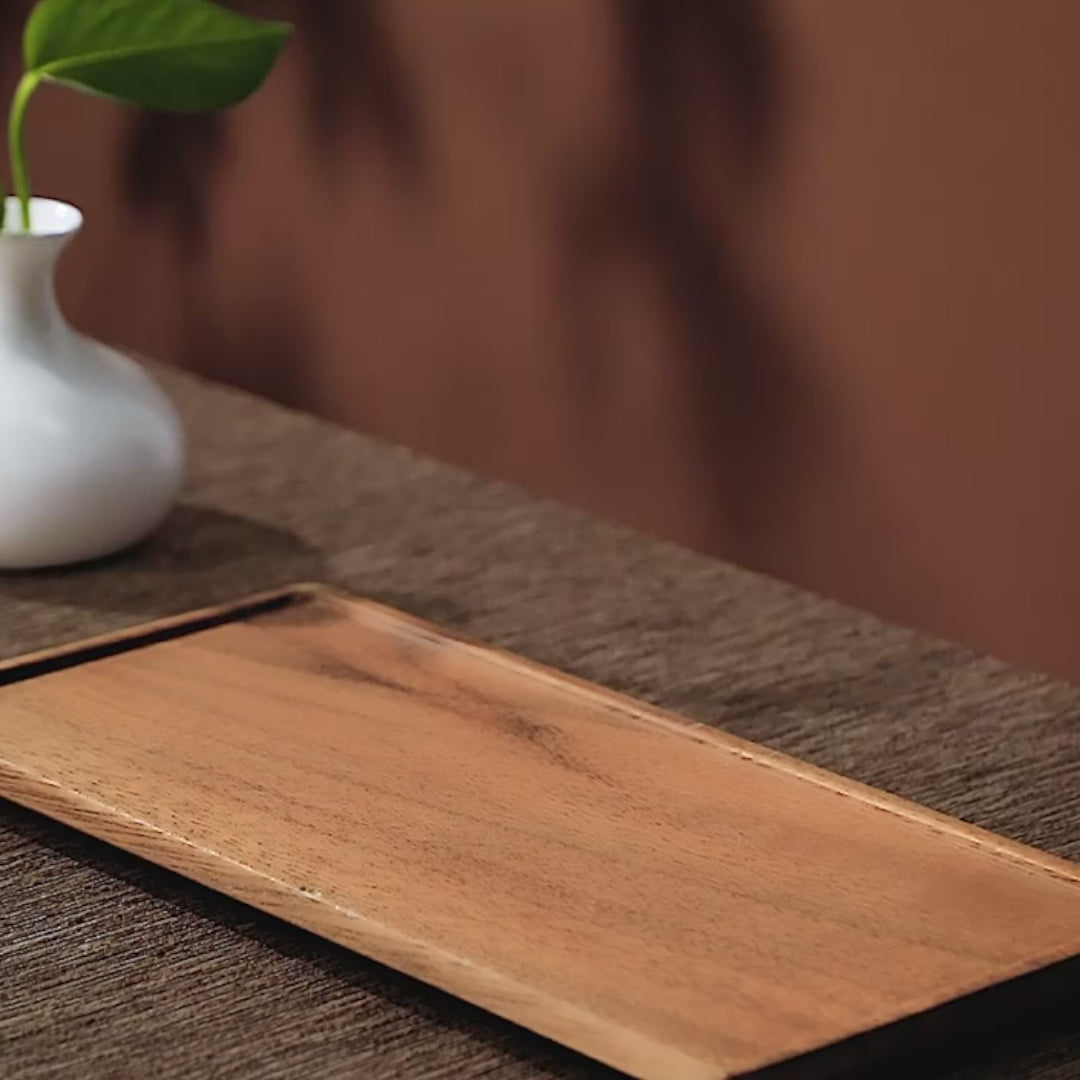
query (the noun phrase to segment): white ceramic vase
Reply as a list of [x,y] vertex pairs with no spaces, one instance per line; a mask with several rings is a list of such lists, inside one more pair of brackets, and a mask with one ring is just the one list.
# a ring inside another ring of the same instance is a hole
[[7,199],[6,228],[0,235],[0,570],[39,568],[86,561],[117,552],[141,540],[158,526],[177,497],[183,478],[184,442],[180,420],[167,397],[141,368],[119,353],[72,330],[59,309],[54,288],[54,268],[63,249],[83,224],[77,208],[55,200],[33,199],[29,232],[22,228],[18,201]]

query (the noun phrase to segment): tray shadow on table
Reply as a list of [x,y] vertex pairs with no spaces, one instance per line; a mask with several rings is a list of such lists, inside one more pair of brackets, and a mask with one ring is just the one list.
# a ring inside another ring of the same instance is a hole
[[163,614],[163,598],[176,612],[293,581],[320,580],[325,574],[324,558],[299,536],[284,529],[215,508],[186,503],[177,507],[154,535],[134,549],[118,555],[77,566],[30,572],[0,573],[0,595],[19,601],[60,605],[85,610],[155,616]]
[[[1053,1067],[1060,1060],[1063,1070],[1080,1055],[1080,961],[1080,956],[1040,972],[813,1054],[754,1073],[755,1080],[903,1080],[916,1075],[924,1080],[995,1080],[1034,1075],[1054,1080],[1070,1075]],[[476,1007],[147,862],[1,799],[0,816],[10,831],[65,858],[74,859],[125,888],[141,890],[153,898],[248,939],[261,948],[309,966],[334,983],[371,995],[428,1023],[467,1034],[471,1040],[549,1077],[565,1080],[592,1077],[614,1080],[623,1075]]]

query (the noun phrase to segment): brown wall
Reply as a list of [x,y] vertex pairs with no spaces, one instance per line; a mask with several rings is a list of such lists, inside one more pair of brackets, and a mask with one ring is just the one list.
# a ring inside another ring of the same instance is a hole
[[873,487],[889,508],[890,550],[903,560],[903,614],[1027,663],[1080,677],[1080,648],[1074,628],[1080,619],[1080,308],[1080,150],[1078,144],[1080,6],[1068,0],[906,2],[902,0],[790,0],[781,11],[799,84],[778,212],[788,295],[797,305],[833,394],[842,406]]
[[39,188],[83,203],[91,222],[64,272],[65,301],[79,321],[100,334],[380,433],[1029,663],[1080,676],[1070,630],[1080,591],[1080,478],[1073,432],[1076,403],[1078,165],[1073,104],[1080,99],[1080,7],[1071,0],[752,0],[748,2],[607,0],[299,1],[277,4],[301,22],[301,38],[264,93],[223,122],[140,120],[104,104],[55,93],[42,98],[32,119]]

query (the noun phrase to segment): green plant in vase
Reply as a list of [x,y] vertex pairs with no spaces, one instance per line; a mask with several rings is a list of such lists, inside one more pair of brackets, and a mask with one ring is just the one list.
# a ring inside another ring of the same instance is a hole
[[[37,89],[44,83],[56,84],[144,109],[184,112],[216,111],[240,103],[260,87],[272,69],[293,28],[287,24],[247,17],[207,0],[40,0],[31,13],[24,32],[23,51],[25,70],[14,95],[9,118],[9,150],[13,186],[20,203],[23,228],[29,230],[32,192],[25,146],[25,130],[28,108]],[[6,194],[0,190],[0,229],[5,225]]]
[[39,0],[28,18],[23,41],[25,68],[12,102],[9,129],[10,160],[15,199],[0,187],[0,463],[0,572],[79,563],[116,553],[137,543],[162,524],[182,490],[186,457],[186,434],[173,402],[152,377],[130,357],[77,331],[65,320],[52,281],[56,262],[82,225],[83,215],[73,204],[33,195],[24,139],[28,113],[38,87],[47,82],[146,109],[191,112],[218,110],[237,104],[256,90],[271,71],[292,29],[286,24],[249,18],[207,0]]

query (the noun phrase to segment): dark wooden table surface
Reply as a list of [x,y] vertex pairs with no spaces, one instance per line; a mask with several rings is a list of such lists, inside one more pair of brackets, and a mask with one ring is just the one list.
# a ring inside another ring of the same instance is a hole
[[[0,656],[6,657],[297,580],[326,580],[894,792],[1069,859],[1080,859],[1080,691],[892,626],[776,583],[241,395],[169,374],[167,384],[185,413],[192,438],[192,475],[185,501],[159,535],[137,552],[90,568],[0,577]],[[213,1077],[528,1078],[597,1076],[597,1067],[523,1031],[21,809],[0,802],[0,1075],[9,1080],[44,1077]],[[1080,1009],[1066,1008],[985,1029],[974,1039],[948,1041],[918,1075],[982,1080],[1080,1078]]]

